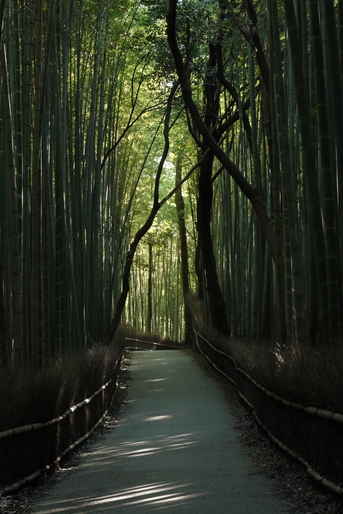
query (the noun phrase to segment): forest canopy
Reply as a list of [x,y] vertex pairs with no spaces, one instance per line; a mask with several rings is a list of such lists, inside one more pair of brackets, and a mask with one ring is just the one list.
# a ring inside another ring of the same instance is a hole
[[190,294],[201,300],[203,318],[222,334],[243,339],[318,344],[339,341],[342,335],[343,208],[341,194],[343,175],[343,1],[338,0],[181,0],[142,1],[130,0],[1,0],[0,7],[1,30],[0,133],[1,184],[0,221],[0,362],[43,363],[66,351],[77,351],[113,334],[119,321],[144,331],[165,334],[176,340],[190,338],[192,319],[189,302]]

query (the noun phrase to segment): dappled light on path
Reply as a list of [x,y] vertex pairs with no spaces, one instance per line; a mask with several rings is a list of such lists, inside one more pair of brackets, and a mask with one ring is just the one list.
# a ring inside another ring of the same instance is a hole
[[247,455],[242,453],[239,448],[234,427],[235,421],[229,412],[218,386],[202,373],[188,356],[179,352],[137,352],[132,358],[128,396],[125,409],[114,430],[92,446],[90,454],[85,453],[77,470],[61,480],[51,497],[44,500],[34,514],[51,514],[71,512],[75,514],[149,514],[155,512],[169,512],[177,514],[220,514],[228,512],[232,514],[279,514],[286,511],[274,499],[259,476],[252,469]]
[[148,484],[134,488],[127,488],[120,491],[115,494],[105,497],[97,499],[89,503],[90,506],[96,506],[111,503],[122,502],[122,506],[130,506],[142,504],[156,505],[176,504],[197,497],[202,496],[206,493],[201,493],[195,494],[185,493],[184,489],[187,487],[191,489],[192,484],[185,484],[179,485],[166,482],[162,483]]
[[[169,482],[159,482],[155,483],[148,483],[137,487],[118,489],[113,494],[96,497],[75,497],[73,501],[73,505],[68,507],[68,511],[103,513],[115,511],[119,508],[136,507],[139,513],[139,506],[148,506],[151,511],[157,511],[175,509],[176,513],[180,505],[184,505],[199,497],[209,494],[204,492],[198,493],[192,493],[192,483],[180,484]],[[62,500],[58,505],[46,503],[46,510],[42,511],[42,514],[56,514],[64,510],[64,503]]]
[[194,434],[185,434],[180,436],[158,437],[153,440],[149,440],[124,443],[115,448],[111,454],[112,457],[126,457],[128,458],[137,457],[155,454],[158,452],[164,452],[168,451],[181,450],[189,446],[196,444],[196,441],[186,439]]

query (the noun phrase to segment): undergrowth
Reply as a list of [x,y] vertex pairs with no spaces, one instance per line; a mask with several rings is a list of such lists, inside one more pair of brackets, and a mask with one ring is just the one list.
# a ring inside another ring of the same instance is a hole
[[41,369],[35,370],[26,365],[18,369],[0,369],[0,432],[37,423],[45,423],[62,415],[76,404],[90,397],[108,382],[108,386],[95,396],[92,401],[73,411],[57,423],[0,439],[0,490],[10,486],[19,487],[23,479],[46,470],[54,470],[58,464],[60,457],[70,450],[76,441],[81,441],[95,426],[109,407],[115,391],[118,372],[117,362],[124,347],[127,336],[132,335],[126,327],[120,327],[110,345],[95,344],[76,354],[66,354],[56,359]]
[[238,339],[224,337],[212,329],[203,321],[201,305],[197,299],[192,298],[188,301],[192,309],[194,323],[201,334],[215,347],[232,357],[237,367],[246,372],[259,384],[283,398],[301,404],[343,413],[343,345],[339,342],[326,345],[323,343],[313,346],[302,343],[290,345],[282,345],[270,342],[251,342]]
[[125,339],[128,335],[126,329],[119,328],[114,341],[108,346],[96,344],[76,354],[67,354],[55,359],[42,369],[34,370],[29,365],[25,365],[20,368],[4,368],[0,370],[0,432],[9,429],[29,424],[45,422],[55,418],[62,414],[75,404],[90,396],[104,384],[112,378],[116,361],[125,343]]
[[338,345],[334,347],[330,346],[327,348],[322,345],[315,348],[304,345],[296,345],[282,346],[278,344],[271,345],[267,343],[252,344],[230,341],[228,346],[237,365],[247,371],[259,383],[269,390],[288,400],[293,401],[305,406],[311,406],[343,413],[343,382],[342,378],[343,364],[343,348]]

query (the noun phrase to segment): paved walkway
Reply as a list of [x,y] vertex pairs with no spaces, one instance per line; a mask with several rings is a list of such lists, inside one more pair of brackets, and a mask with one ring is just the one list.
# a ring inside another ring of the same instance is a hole
[[180,351],[133,352],[130,368],[132,376],[127,401],[127,407],[122,415],[116,428],[94,445],[90,453],[83,456],[77,469],[61,480],[33,510],[34,514],[47,514],[67,512],[82,514],[90,513],[97,514],[123,513],[128,514],[146,514],[156,512],[180,514],[276,514],[288,512],[285,505],[272,494],[268,480],[255,472],[249,457],[239,444],[235,422],[218,384],[210,378],[195,364],[190,356]]

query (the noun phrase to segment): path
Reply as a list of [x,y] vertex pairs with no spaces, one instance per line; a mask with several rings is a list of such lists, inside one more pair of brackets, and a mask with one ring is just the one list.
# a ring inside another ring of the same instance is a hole
[[112,513],[143,514],[158,512],[180,514],[276,514],[288,512],[285,505],[272,494],[268,480],[254,471],[253,464],[246,452],[239,444],[234,418],[229,409],[220,386],[197,366],[190,356],[180,351],[133,352],[130,368],[132,378],[127,399],[127,406],[116,428],[94,445],[90,454],[84,455],[77,469],[61,480],[33,510],[34,514],[48,514],[69,512],[79,514],[108,514]]

